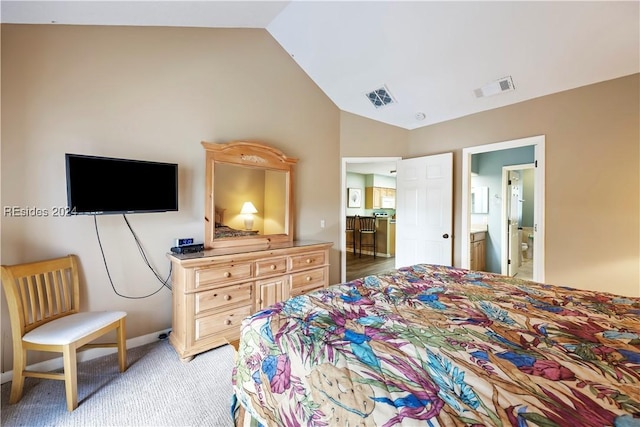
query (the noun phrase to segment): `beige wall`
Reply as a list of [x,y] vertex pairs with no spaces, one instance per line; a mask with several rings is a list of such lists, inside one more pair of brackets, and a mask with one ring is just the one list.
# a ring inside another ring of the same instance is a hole
[[340,135],[340,157],[395,157],[402,156],[407,153],[410,131],[405,129],[375,121],[361,116],[346,112],[341,112]]
[[[606,82],[411,131],[339,111],[270,36],[265,30],[221,29],[2,25],[2,146],[1,205],[49,208],[65,204],[64,152],[175,162],[180,166],[180,212],[128,216],[155,267],[165,276],[169,266],[165,254],[175,237],[203,237],[204,152],[199,141],[226,142],[237,139],[260,139],[299,159],[296,169],[296,238],[340,242],[340,157],[420,156],[454,150],[455,165],[455,231],[460,234],[461,148],[542,134],[547,136],[547,245],[547,281],[640,296],[639,166],[639,75]],[[171,295],[166,289],[146,299],[130,300],[114,295],[105,273],[91,217],[53,218],[2,218],[1,262],[7,264],[73,253],[80,254],[85,286],[85,309],[122,309],[129,312],[128,338],[144,335],[171,326]],[[121,216],[98,217],[102,241],[116,288],[125,295],[147,295],[161,286],[143,263]],[[2,300],[2,371],[10,369],[10,333],[3,295]],[[339,281],[340,255],[335,246],[331,254],[331,282]],[[460,243],[454,246],[454,261],[460,265]]]
[[[454,151],[454,234],[460,236],[461,218],[461,148],[540,135],[546,135],[546,184],[545,188],[546,256],[545,282],[632,296],[640,296],[640,74],[625,77],[539,98],[514,105],[411,131],[408,154],[412,157],[449,151]],[[455,239],[454,263],[460,265],[460,239]]]
[[[166,255],[175,237],[203,238],[204,190],[204,151],[200,141],[223,142],[239,139],[259,139],[300,160],[296,167],[297,238],[339,241],[339,111],[265,30],[137,27],[97,27],[38,25],[2,25],[2,195],[2,206],[51,208],[66,205],[64,152],[174,162],[179,164],[179,212],[131,215],[127,216],[155,267],[163,277],[170,271]],[[128,312],[127,337],[135,337],[165,329],[171,326],[171,293],[165,289],[148,298],[132,300],[118,297],[108,283],[91,216],[63,218],[11,218],[2,216],[1,263],[9,264],[74,253],[79,254],[83,272],[84,308],[93,310],[120,309]],[[143,296],[158,290],[161,285],[144,264],[121,215],[97,217],[103,245],[116,290],[124,295]],[[4,294],[2,298],[2,371],[11,370],[10,332]],[[339,254],[336,248],[331,252],[331,281],[339,281]],[[326,228],[320,229],[320,219],[326,220]]]

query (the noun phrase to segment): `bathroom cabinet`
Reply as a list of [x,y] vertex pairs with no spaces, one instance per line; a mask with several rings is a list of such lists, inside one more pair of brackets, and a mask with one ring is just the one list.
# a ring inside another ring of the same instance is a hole
[[470,233],[470,270],[484,271],[486,267],[486,231]]

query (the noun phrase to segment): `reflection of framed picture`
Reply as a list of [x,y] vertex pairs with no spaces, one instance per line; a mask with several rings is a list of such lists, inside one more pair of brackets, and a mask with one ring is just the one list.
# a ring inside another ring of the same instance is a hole
[[347,207],[352,208],[359,208],[361,207],[362,195],[362,190],[359,188],[348,188],[348,203]]

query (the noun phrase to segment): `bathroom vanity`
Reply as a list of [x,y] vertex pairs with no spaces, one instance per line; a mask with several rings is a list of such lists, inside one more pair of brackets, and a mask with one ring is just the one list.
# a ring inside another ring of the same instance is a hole
[[486,231],[470,232],[470,270],[484,271],[486,267]]

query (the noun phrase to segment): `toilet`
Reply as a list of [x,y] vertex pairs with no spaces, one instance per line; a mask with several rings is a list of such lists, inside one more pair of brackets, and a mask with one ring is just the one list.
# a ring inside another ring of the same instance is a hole
[[533,253],[533,234],[529,234],[528,237],[528,242],[529,243],[523,244],[527,246],[526,253],[526,257],[529,259],[533,259],[534,254]]
[[[521,250],[519,254],[518,261],[518,266],[521,266],[525,257],[525,253],[526,249],[524,246],[524,243],[521,243]],[[518,230],[518,238],[521,242],[523,241],[522,230],[520,227]]]
[[521,232],[521,259],[533,259],[533,234],[529,228],[524,228]]

